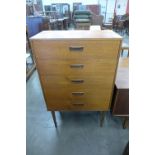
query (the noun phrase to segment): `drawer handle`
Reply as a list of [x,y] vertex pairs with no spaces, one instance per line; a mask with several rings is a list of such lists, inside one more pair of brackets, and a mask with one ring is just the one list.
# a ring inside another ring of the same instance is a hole
[[81,96],[85,94],[84,92],[72,92],[72,95],[77,96]]
[[69,50],[73,52],[82,52],[84,48],[85,47],[77,46],[73,46],[69,47]]
[[71,64],[70,67],[73,68],[83,68],[84,66],[84,64]]
[[79,101],[70,102],[74,105],[84,105],[85,103]]
[[84,80],[82,79],[72,79],[71,82],[76,83],[84,83]]

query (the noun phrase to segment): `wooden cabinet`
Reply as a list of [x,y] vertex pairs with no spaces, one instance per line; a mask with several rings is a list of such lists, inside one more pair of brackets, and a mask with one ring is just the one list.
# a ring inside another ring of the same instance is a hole
[[123,129],[124,128],[126,128],[128,126],[129,122],[129,90],[129,58],[120,58],[119,61],[116,77],[115,85],[114,89],[114,93],[112,101],[112,107],[111,105],[112,110],[112,114],[115,116],[119,116],[124,117]]
[[127,58],[120,58],[119,61],[116,77],[114,93],[113,97],[112,110],[112,114],[116,116],[128,116],[129,114],[129,59]]
[[[43,92],[47,107],[48,111],[58,111],[65,110],[69,111],[72,110],[77,111],[81,110],[92,111],[108,111],[110,107],[114,84],[115,78],[115,74],[117,67],[118,60],[121,43],[121,37],[117,34],[112,31],[107,30],[103,31],[76,30],[74,31],[44,31],[36,35],[31,38],[31,43],[34,55],[35,55],[36,63]],[[55,119],[54,113],[52,113],[54,117]]]

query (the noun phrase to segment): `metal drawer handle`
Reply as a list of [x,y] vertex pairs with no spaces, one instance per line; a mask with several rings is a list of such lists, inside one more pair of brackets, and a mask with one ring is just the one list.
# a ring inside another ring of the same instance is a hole
[[69,49],[70,51],[75,52],[82,52],[84,48],[85,47],[77,46],[70,46]]
[[85,94],[84,92],[72,92],[72,95],[77,96],[81,96]]
[[84,64],[71,64],[70,67],[73,68],[83,68],[84,66]]
[[84,105],[86,103],[79,101],[70,102],[74,105]]
[[76,83],[84,83],[84,80],[82,79],[72,79],[71,82]]
[[74,102],[76,103],[72,102],[73,105],[84,105],[84,103],[78,102]]

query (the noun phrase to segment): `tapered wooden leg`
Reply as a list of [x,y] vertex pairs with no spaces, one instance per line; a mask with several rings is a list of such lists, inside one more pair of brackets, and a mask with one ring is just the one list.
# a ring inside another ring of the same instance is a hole
[[104,126],[103,125],[104,115],[104,111],[101,111],[100,114],[100,127]]
[[122,58],[123,54],[124,50],[122,48],[121,55]]
[[60,111],[61,118],[63,119],[63,113],[64,112]]
[[123,125],[123,129],[126,129],[129,125],[129,118],[124,118]]
[[52,117],[56,128],[57,128],[57,124],[56,120],[55,111],[50,112],[52,113]]

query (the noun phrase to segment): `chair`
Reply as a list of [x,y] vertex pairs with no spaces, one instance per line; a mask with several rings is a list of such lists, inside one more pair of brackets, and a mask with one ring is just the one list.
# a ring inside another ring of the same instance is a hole
[[92,16],[91,12],[86,10],[87,11],[75,11],[73,17],[74,22],[76,29],[84,29],[88,30],[92,22]]
[[115,31],[119,31],[125,33],[122,31],[126,29],[127,34],[128,33],[129,21],[129,17],[126,13],[125,15],[120,15],[114,16],[113,23],[113,28]]
[[50,18],[48,17],[43,17],[42,22],[40,25],[40,31],[47,30],[51,29],[50,28],[49,22]]

